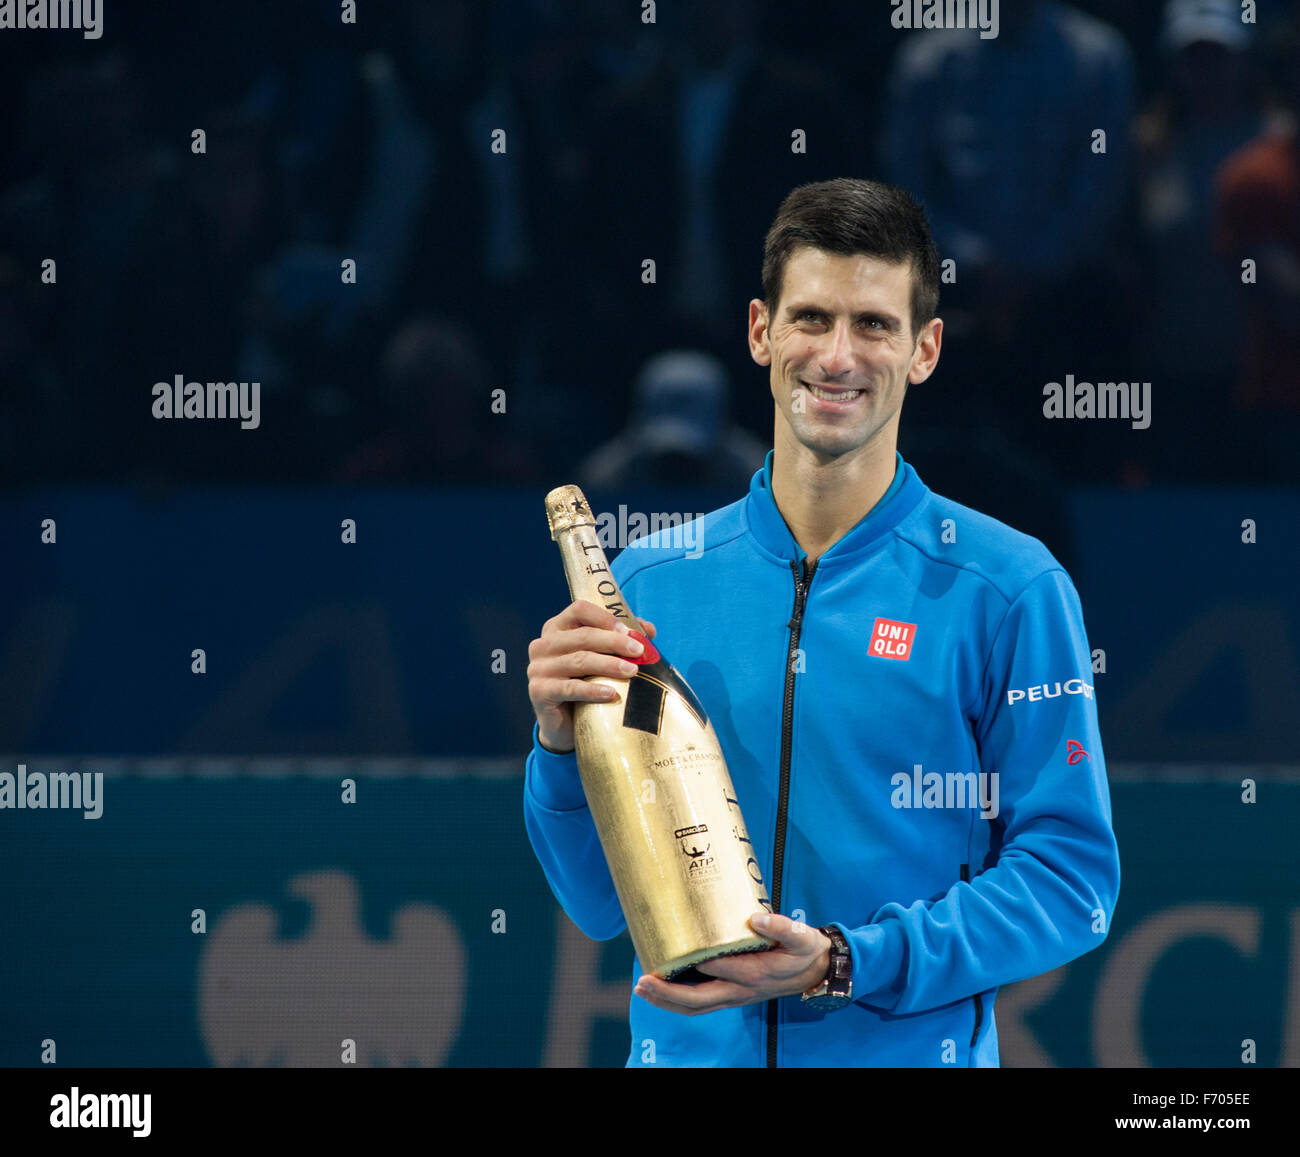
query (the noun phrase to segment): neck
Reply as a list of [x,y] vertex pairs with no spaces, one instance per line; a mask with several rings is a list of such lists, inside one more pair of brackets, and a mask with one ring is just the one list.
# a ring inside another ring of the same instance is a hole
[[880,437],[856,451],[832,458],[814,453],[783,430],[776,430],[772,469],[773,499],[800,547],[806,552],[810,566],[853,527],[875,506],[891,485],[896,469],[895,437]]

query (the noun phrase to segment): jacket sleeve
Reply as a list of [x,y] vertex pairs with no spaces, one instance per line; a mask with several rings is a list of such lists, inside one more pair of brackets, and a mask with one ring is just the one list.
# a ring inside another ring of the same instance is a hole
[[1051,970],[1098,946],[1107,935],[1119,889],[1120,871],[1091,674],[1091,659],[1077,593],[1065,572],[1057,568],[1037,576],[1011,604],[998,627],[971,716],[983,771],[997,774],[999,805],[992,847],[1001,846],[995,863],[966,882],[955,882],[941,899],[884,904],[863,927],[841,926],[852,944],[854,997],[867,1006],[898,1014],[924,1011]]
[[533,728],[533,746],[525,764],[524,815],[527,834],[556,899],[579,929],[594,940],[611,939],[627,927],[599,840],[582,788],[575,755],[550,753],[540,745],[536,722]]

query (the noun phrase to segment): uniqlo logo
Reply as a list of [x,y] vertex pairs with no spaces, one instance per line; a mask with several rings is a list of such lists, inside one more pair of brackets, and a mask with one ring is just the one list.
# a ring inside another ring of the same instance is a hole
[[870,653],[876,656],[906,661],[910,659],[917,628],[916,624],[901,622],[878,617],[875,621],[871,636],[869,647]]

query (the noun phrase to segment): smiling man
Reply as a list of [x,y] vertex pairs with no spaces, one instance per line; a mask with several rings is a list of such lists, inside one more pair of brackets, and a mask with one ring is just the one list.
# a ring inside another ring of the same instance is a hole
[[[798,187],[783,202],[765,240],[762,299],[749,302],[748,341],[754,362],[767,368],[775,407],[774,446],[743,499],[702,518],[694,557],[659,534],[631,545],[611,565],[631,607],[659,623],[670,654],[712,718],[774,906],[750,922],[777,947],[699,966],[711,979],[691,986],[644,974],[634,957],[629,1066],[997,1066],[994,1000],[999,986],[1051,970],[1098,945],[1108,933],[1120,884],[1095,700],[1061,688],[1091,683],[1090,653],[1077,594],[1066,572],[1039,541],[930,491],[895,448],[905,392],[929,379],[940,359],[939,264],[925,214],[906,192],[872,181],[841,179]],[[558,901],[588,936],[608,940],[627,927],[585,801],[573,751],[572,703],[618,694],[584,676],[624,676],[639,647],[601,607],[576,601],[547,623],[530,647],[529,694],[537,720],[526,768],[524,811],[528,834]]]

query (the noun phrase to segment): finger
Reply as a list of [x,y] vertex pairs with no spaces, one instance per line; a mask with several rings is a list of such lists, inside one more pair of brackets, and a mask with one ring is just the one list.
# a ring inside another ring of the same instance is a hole
[[627,679],[637,672],[637,665],[629,660],[615,655],[579,650],[545,659],[529,666],[531,676],[541,678],[579,677],[596,675]]
[[575,600],[550,622],[556,623],[556,630],[564,630],[579,626],[588,626],[597,627],[607,630],[618,630],[621,620],[607,610],[587,600]]
[[765,952],[742,954],[731,957],[716,959],[696,966],[701,972],[735,984],[752,991],[763,991],[775,984],[781,986],[807,969],[810,956],[797,955],[782,948],[777,948]]
[[538,642],[543,645],[539,648],[540,652],[553,654],[582,648],[612,654],[637,656],[643,653],[645,647],[630,636],[629,632],[602,627],[577,625],[544,636]]
[[[601,627],[626,636],[629,631],[644,628],[647,620],[626,616],[617,616],[605,609],[587,600],[576,600],[556,618],[557,629],[567,629],[569,622],[575,625],[584,624]],[[646,638],[652,638],[655,632],[652,627],[646,634]]]
[[635,659],[644,653],[644,646],[628,634],[594,627],[575,627],[543,635],[530,644],[529,654],[530,660],[542,660],[582,651]]
[[661,989],[647,987],[641,985],[632,991],[645,1002],[669,1013],[676,1013],[684,1017],[701,1017],[706,1013],[715,1013],[720,1009],[734,1008],[745,1001],[720,1000],[710,1004],[701,1004],[687,1005],[675,1000]]
[[750,987],[765,979],[784,979],[786,974],[795,974],[803,968],[803,964],[792,964],[789,954],[779,950],[726,958],[720,958],[697,965],[698,970],[707,975]]
[[759,912],[750,917],[750,925],[759,935],[776,942],[787,952],[801,956],[812,955],[820,951],[820,934],[806,923],[778,914]]
[[658,1008],[690,1015],[697,1015],[746,1003],[752,995],[743,987],[724,980],[717,980],[691,986],[670,983],[656,976],[644,974],[637,981],[633,992]]
[[[621,637],[621,641],[614,641],[613,645],[602,649],[622,654],[630,641],[627,637],[630,630],[634,628],[629,622],[586,600],[576,600],[557,615],[543,625],[542,639],[585,626],[596,627]],[[653,638],[657,632],[653,625],[646,620],[631,620],[642,624],[647,638]],[[641,650],[633,648],[625,653],[640,654]]]
[[615,688],[603,683],[581,679],[562,679],[548,682],[540,690],[539,697],[547,706],[557,706],[563,703],[588,702],[612,702],[622,698]]
[[616,619],[611,613],[586,600],[575,600],[544,624],[541,634],[543,638],[584,627],[593,627],[611,631],[616,626]]

